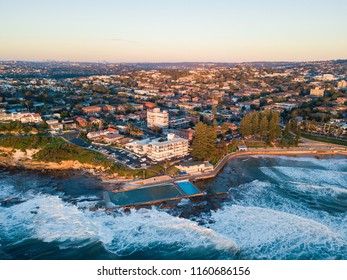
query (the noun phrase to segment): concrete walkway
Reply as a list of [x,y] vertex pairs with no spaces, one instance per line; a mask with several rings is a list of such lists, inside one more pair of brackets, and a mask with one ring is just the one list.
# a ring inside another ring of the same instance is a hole
[[217,176],[220,171],[224,168],[228,161],[236,157],[241,156],[266,155],[287,155],[289,156],[310,154],[314,155],[321,154],[325,155],[330,154],[336,154],[347,155],[347,147],[339,145],[333,144],[329,144],[311,140],[305,139],[298,147],[284,148],[278,148],[280,147],[272,148],[249,148],[247,152],[236,152],[228,154],[218,162],[216,166],[213,171],[204,173],[172,177],[167,175],[154,177],[148,179],[135,181],[126,185],[122,191],[134,189],[139,188],[145,186],[168,183],[172,183],[178,180],[199,180],[211,178]]

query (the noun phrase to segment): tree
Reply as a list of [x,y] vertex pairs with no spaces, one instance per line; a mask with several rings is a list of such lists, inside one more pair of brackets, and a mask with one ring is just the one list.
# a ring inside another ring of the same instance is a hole
[[298,128],[295,136],[295,145],[298,146],[299,141],[301,137],[301,132],[300,128]]
[[267,137],[268,139],[269,131],[269,122],[266,116],[263,116],[260,122],[260,136],[262,140],[263,138],[266,142],[268,140]]
[[192,156],[197,160],[209,160],[215,156],[216,152],[216,148],[215,143],[217,135],[215,129],[201,122],[199,122],[196,126],[195,128],[195,132],[192,144]]
[[249,136],[260,137],[261,139],[266,138],[268,142],[270,142],[277,138],[281,136],[281,131],[279,126],[280,118],[279,113],[275,111],[272,112],[268,110],[262,112],[254,112],[247,115],[242,118],[240,125],[240,130],[241,134],[245,137]]
[[281,136],[281,130],[279,125],[280,121],[280,116],[278,112],[276,111],[272,111],[271,114],[269,124],[269,135],[268,142],[271,142]]
[[290,134],[290,126],[289,122],[288,122],[285,127],[284,130],[284,136],[289,136]]
[[216,118],[217,112],[217,107],[214,105],[212,108],[212,113],[214,116],[214,118]]
[[259,136],[260,132],[260,116],[259,112],[255,112],[251,114],[252,118],[251,124],[252,130],[252,135],[257,136]]
[[239,128],[242,135],[245,137],[252,135],[252,121],[251,116],[250,114],[243,117],[240,124],[240,128]]
[[216,129],[218,126],[217,120],[215,119],[213,119],[213,127]]
[[221,125],[222,131],[226,132],[229,131],[229,127],[225,122]]

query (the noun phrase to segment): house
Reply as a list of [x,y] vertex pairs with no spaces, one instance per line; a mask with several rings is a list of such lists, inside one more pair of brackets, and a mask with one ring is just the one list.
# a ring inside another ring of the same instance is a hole
[[[87,138],[91,140],[99,140],[103,138],[108,135],[118,135],[118,130],[113,128],[108,128],[108,129],[96,131],[94,132],[90,132],[87,134]],[[113,137],[109,137],[109,141],[110,139]]]
[[125,137],[119,134],[107,134],[103,136],[103,140],[105,143],[112,144],[117,142],[121,139]]
[[145,102],[144,105],[147,109],[154,109],[156,107],[155,103],[151,102]]
[[62,123],[65,130],[73,130],[77,128],[77,126],[76,122],[72,119],[64,119],[66,120],[62,120]]
[[77,117],[76,120],[77,124],[82,128],[86,128],[88,125],[89,124],[87,120],[81,117]]
[[111,105],[108,104],[103,107],[103,111],[110,113],[113,113],[116,109],[117,108]]
[[85,114],[94,114],[101,113],[102,111],[102,107],[96,106],[89,106],[87,107],[83,107],[82,110]]
[[13,122],[18,121],[22,123],[38,123],[42,122],[42,118],[41,118],[40,114],[36,113],[12,113],[8,114],[4,113],[0,115],[0,121],[6,122],[11,121]]
[[187,141],[192,141],[193,139],[194,133],[195,131],[191,128],[187,128],[189,129],[174,129],[170,130],[170,132],[175,134],[176,136],[189,140]]
[[53,131],[57,132],[63,130],[63,124],[59,123],[58,120],[52,119],[51,120],[47,120],[46,122],[49,128]]
[[310,95],[311,95],[315,96],[320,97],[324,96],[324,89],[316,88],[315,89],[311,89],[310,91]]

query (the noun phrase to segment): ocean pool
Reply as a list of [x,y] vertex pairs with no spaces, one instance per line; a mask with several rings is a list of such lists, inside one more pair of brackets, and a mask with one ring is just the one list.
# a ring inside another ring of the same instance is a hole
[[113,193],[109,192],[109,196],[112,203],[119,206],[124,206],[137,204],[146,203],[159,200],[163,200],[177,198],[182,196],[183,194],[177,189],[175,185],[171,184],[167,184],[163,185],[159,185],[141,188],[124,192]]
[[179,181],[175,183],[183,190],[186,195],[192,195],[199,194],[200,192],[198,188],[193,185],[190,181],[186,180],[184,181]]

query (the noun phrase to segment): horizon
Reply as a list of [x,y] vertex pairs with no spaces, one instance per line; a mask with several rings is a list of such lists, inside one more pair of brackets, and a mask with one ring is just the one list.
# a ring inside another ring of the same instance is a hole
[[50,2],[42,0],[25,1],[21,0],[6,1],[0,0],[0,5],[3,15],[0,19],[0,56],[0,61],[44,61],[49,60],[83,62],[136,63],[179,63],[188,62],[235,63],[263,61],[295,62],[336,60],[342,57],[347,57],[347,38],[343,36],[346,23],[345,11],[347,7],[346,1],[339,0],[325,1],[317,1],[309,0],[304,2],[297,0],[281,2],[271,0],[255,1],[257,0],[235,1],[218,0],[213,2],[192,0],[187,2],[182,0],[164,2],[156,0],[143,1],[135,0],[123,2],[104,0],[99,1],[85,0]]
[[233,64],[256,63],[314,63],[334,61],[347,61],[347,57],[345,58],[341,58],[322,60],[269,60],[247,61],[190,61],[162,61],[158,62],[150,61],[138,61],[130,62],[124,61],[120,62],[114,61],[90,61],[56,60],[17,60],[13,59],[7,60],[0,60],[0,63],[7,62],[13,62],[18,63],[16,62],[37,63],[53,63],[51,62],[60,63],[82,63],[105,64],[191,64]]

